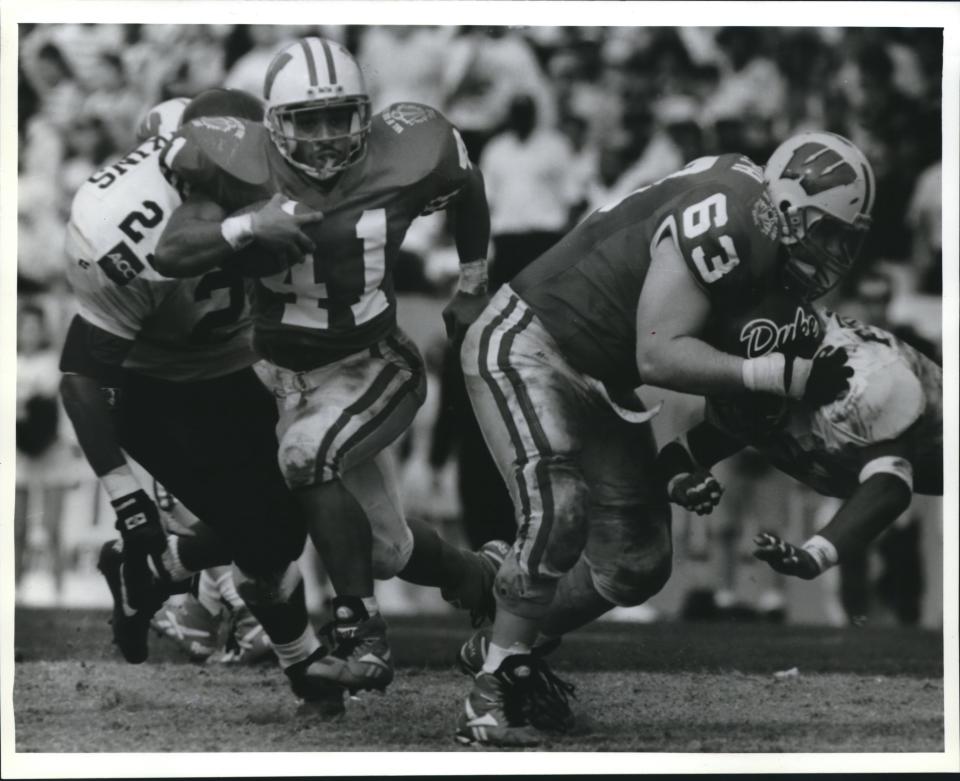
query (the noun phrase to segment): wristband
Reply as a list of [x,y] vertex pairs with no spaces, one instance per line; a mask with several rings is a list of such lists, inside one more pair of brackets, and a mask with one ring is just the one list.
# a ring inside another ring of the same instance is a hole
[[252,242],[254,238],[253,229],[253,213],[246,214],[230,217],[222,221],[221,226],[221,234],[225,241],[235,250],[241,249]]
[[486,293],[488,288],[487,269],[487,263],[486,259],[481,259],[474,261],[460,264],[460,276],[458,286],[458,290],[465,293],[475,295]]
[[813,361],[800,358],[789,360],[781,353],[772,353],[761,357],[743,360],[741,369],[743,384],[747,390],[770,393],[799,400],[803,398]]
[[668,494],[671,492],[676,480],[693,472],[697,466],[696,462],[689,450],[686,443],[686,437],[682,435],[666,444],[657,455],[656,461],[662,480],[667,486]]
[[835,546],[827,539],[819,535],[815,535],[802,545],[802,549],[811,555],[818,567],[819,572],[822,572],[837,564],[839,560],[839,556]]
[[104,489],[112,502],[137,491],[141,490],[141,486],[128,465],[122,465],[99,477]]
[[861,470],[858,477],[859,483],[864,483],[876,474],[888,474],[900,479],[907,485],[911,492],[913,491],[913,469],[911,463],[905,458],[893,456],[882,456],[869,461]]

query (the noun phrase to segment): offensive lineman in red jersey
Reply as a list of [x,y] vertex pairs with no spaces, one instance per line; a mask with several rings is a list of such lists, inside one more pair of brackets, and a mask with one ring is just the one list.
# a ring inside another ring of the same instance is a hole
[[501,289],[468,333],[461,354],[468,390],[487,442],[514,499],[520,533],[496,578],[497,612],[490,643],[477,658],[478,632],[461,648],[461,666],[475,674],[474,686],[462,709],[456,736],[463,743],[534,746],[541,738],[536,728],[566,730],[572,722],[565,685],[550,672],[537,648],[617,607],[639,605],[662,588],[671,571],[670,507],[654,472],[656,449],[649,419],[633,388],[644,383],[694,394],[757,391],[798,399],[813,407],[830,402],[847,387],[844,351],[787,361],[780,352],[747,360],[714,348],[704,340],[712,327],[787,282],[811,296],[821,295],[850,268],[868,224],[875,190],[872,169],[857,148],[839,136],[821,133],[792,137],[777,149],[764,169],[737,154],[700,158],[677,172],[597,211]]
[[[256,369],[279,403],[279,464],[298,501],[337,595],[333,603],[337,648],[311,663],[310,673],[351,689],[384,688],[393,677],[385,624],[373,596],[373,579],[398,575],[413,582],[441,587],[448,599],[476,565],[472,559],[443,543],[430,526],[404,520],[392,464],[384,449],[410,424],[425,395],[424,366],[415,346],[397,327],[393,272],[406,230],[417,216],[450,206],[456,210],[455,241],[462,265],[460,290],[443,315],[456,339],[487,303],[485,256],[489,238],[489,218],[481,174],[470,162],[459,134],[435,109],[416,104],[397,104],[374,116],[358,65],[341,45],[317,37],[295,41],[276,54],[263,83],[267,113],[264,125],[234,120],[201,120],[185,126],[164,153],[169,172],[189,185],[190,195],[172,219],[156,251],[156,268],[171,276],[192,276],[220,265],[243,264],[254,276],[254,348],[263,359]],[[276,648],[282,665],[316,650],[317,639],[305,635],[297,648]],[[499,565],[505,545],[484,550]],[[482,596],[490,602],[490,567]]]

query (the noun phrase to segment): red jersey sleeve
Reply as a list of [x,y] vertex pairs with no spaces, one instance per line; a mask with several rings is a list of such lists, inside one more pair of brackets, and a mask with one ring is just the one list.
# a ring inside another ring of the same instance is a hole
[[738,187],[724,181],[713,181],[698,186],[686,192],[672,212],[677,243],[685,263],[697,282],[713,302],[724,308],[739,308],[752,302],[766,293],[776,269],[779,249],[776,218],[773,205],[762,186]]

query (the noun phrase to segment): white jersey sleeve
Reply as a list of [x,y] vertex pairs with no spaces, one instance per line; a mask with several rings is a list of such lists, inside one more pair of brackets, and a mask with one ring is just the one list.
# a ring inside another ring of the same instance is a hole
[[73,200],[66,238],[67,278],[76,296],[80,314],[91,323],[119,337],[133,340],[139,332],[144,321],[161,303],[178,281],[161,276],[151,265],[153,253],[169,217],[181,201],[179,194],[165,179],[157,163],[165,139],[157,137],[145,142],[119,161],[96,173],[81,186]]
[[922,380],[918,377],[906,348],[894,337],[884,330],[831,314],[827,319],[824,344],[847,349],[848,362],[854,371],[848,392],[839,400],[820,408],[813,417],[813,424],[828,450],[838,450],[851,445],[862,447],[895,439],[903,434],[924,415],[927,401]]

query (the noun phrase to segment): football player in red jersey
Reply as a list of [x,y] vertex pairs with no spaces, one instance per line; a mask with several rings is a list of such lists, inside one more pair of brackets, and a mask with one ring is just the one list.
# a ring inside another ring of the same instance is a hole
[[[786,362],[782,352],[748,359],[718,350],[705,340],[713,327],[785,283],[809,296],[823,295],[851,267],[868,224],[875,192],[873,172],[865,158],[848,140],[828,133],[793,136],[774,152],[765,170],[737,153],[697,159],[679,171],[595,212],[499,291],[467,335],[461,357],[472,402],[485,437],[514,498],[520,533],[496,580],[497,612],[489,648],[461,714],[457,737],[463,742],[530,746],[541,738],[531,726],[566,726],[572,718],[565,692],[534,648],[537,642],[569,632],[616,606],[638,606],[664,586],[671,569],[670,507],[654,473],[656,447],[648,421],[656,411],[645,411],[633,389],[644,383],[698,395],[748,390],[797,399],[814,407],[831,401],[847,387],[844,351]],[[531,711],[521,703],[547,704]]]
[[748,358],[777,351],[793,356],[812,354],[810,349],[845,349],[852,372],[849,390],[836,400],[815,409],[776,397],[743,399],[742,394],[707,398],[705,420],[662,448],[658,457],[663,481],[671,501],[700,514],[710,513],[720,500],[722,488],[709,471],[714,464],[747,446],[757,449],[774,466],[823,495],[844,499],[843,505],[821,531],[799,546],[783,541],[777,534],[765,532],[757,536],[755,555],[782,573],[809,580],[863,548],[909,507],[913,493],[942,496],[943,480],[942,370],[938,365],[883,329],[817,309],[797,300],[767,300],[757,309],[717,330],[717,345]]
[[156,252],[156,268],[170,276],[189,276],[241,264],[253,276],[254,348],[263,359],[256,369],[278,400],[279,464],[301,507],[337,595],[333,602],[337,647],[310,667],[312,672],[351,689],[384,688],[394,676],[384,622],[373,594],[373,579],[399,576],[424,585],[440,585],[448,599],[477,564],[441,541],[432,527],[404,520],[392,462],[384,449],[410,424],[425,395],[424,366],[415,346],[397,327],[393,272],[404,235],[416,216],[447,207],[456,210],[455,238],[462,271],[459,291],[443,315],[454,339],[484,307],[489,218],[481,174],[470,162],[458,132],[435,109],[417,104],[395,104],[374,116],[358,64],[342,45],[318,37],[293,41],[275,56],[264,79],[265,124],[234,120],[200,120],[184,126],[163,155],[168,171],[190,187],[190,196],[172,218]]

